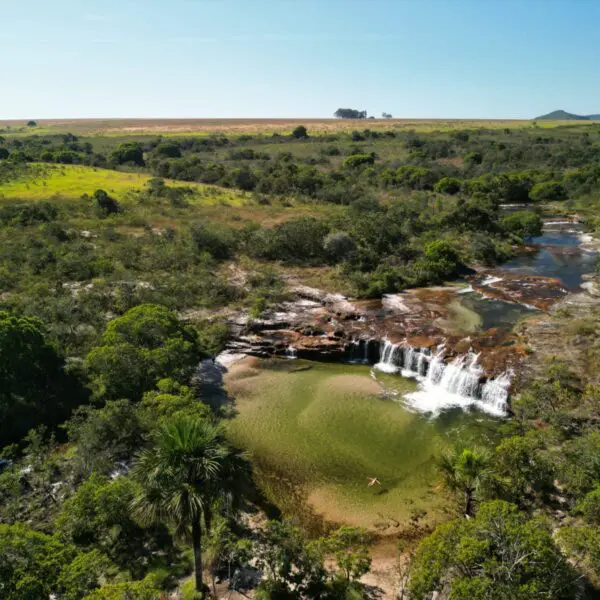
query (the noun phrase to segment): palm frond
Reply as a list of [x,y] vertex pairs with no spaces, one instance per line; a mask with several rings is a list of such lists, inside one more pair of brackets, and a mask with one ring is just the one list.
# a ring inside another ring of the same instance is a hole
[[140,520],[170,522],[182,534],[186,532],[190,523],[202,514],[206,506],[221,502],[228,497],[226,489],[233,489],[235,478],[240,468],[239,455],[231,451],[226,444],[222,428],[206,420],[177,417],[162,426],[154,435],[152,447],[139,453],[132,468],[132,475],[140,483],[142,491],[131,505]]

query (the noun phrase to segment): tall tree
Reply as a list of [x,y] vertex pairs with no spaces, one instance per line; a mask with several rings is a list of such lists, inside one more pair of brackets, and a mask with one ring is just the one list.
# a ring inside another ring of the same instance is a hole
[[153,389],[158,380],[168,377],[186,383],[202,355],[198,342],[196,331],[180,322],[176,314],[164,306],[148,304],[144,304],[135,307],[120,317],[113,319],[108,325],[102,339],[102,345],[93,349],[88,355],[87,362],[98,395],[110,398],[127,398],[138,401],[145,392]]
[[443,454],[438,461],[438,469],[447,488],[456,493],[462,493],[464,497],[463,513],[470,518],[474,512],[474,503],[480,493],[491,478],[491,453],[483,448],[456,448]]
[[63,369],[63,360],[52,346],[47,342],[42,323],[34,318],[14,316],[0,310],[0,444],[21,439],[31,429],[42,423],[52,426],[67,417],[71,408],[85,396],[80,396],[74,381],[66,375]]
[[131,471],[141,485],[141,493],[132,501],[133,509],[143,522],[154,522],[171,523],[180,537],[190,538],[193,546],[196,590],[202,594],[204,588],[202,554],[203,517],[208,530],[210,526],[212,510],[216,503],[224,498],[226,489],[230,487],[236,467],[239,466],[238,455],[227,446],[222,429],[206,420],[178,416],[163,425],[155,434],[153,446],[140,453]]

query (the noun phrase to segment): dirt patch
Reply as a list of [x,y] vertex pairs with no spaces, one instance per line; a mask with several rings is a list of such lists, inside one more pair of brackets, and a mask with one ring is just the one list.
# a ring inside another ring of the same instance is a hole
[[380,598],[390,599],[396,598],[400,587],[400,555],[394,544],[388,542],[380,544],[371,550],[372,556],[371,570],[360,580],[365,584],[378,592]]

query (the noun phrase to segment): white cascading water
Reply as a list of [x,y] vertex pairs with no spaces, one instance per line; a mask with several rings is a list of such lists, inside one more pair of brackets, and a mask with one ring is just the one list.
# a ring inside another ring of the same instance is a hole
[[296,348],[290,345],[291,346],[288,346],[285,352],[285,357],[289,359],[296,359],[297,357],[297,352]]
[[482,401],[487,405],[492,406],[494,411],[498,414],[505,414],[506,412],[507,402],[509,390],[513,373],[509,371],[502,374],[496,378],[486,381],[483,387],[481,397]]
[[490,379],[482,384],[483,369],[478,365],[478,354],[471,353],[456,358],[449,363],[443,361],[444,345],[439,346],[435,355],[426,349],[416,349],[405,344],[393,344],[385,339],[380,360],[374,367],[387,373],[400,373],[404,376],[413,378],[419,381],[420,389],[405,396],[407,403],[415,409],[424,412],[437,414],[445,409],[458,406],[464,408],[474,405],[488,413],[499,416],[505,416],[511,377],[511,373],[506,373],[494,379]]
[[490,286],[503,280],[502,277],[499,277],[491,275],[491,276],[486,277],[481,283],[482,286]]
[[350,359],[347,361],[353,364],[369,364],[369,344],[371,340],[354,339],[351,344],[349,351]]
[[[386,340],[385,340],[383,348],[381,351],[380,360],[375,366],[380,371],[388,373],[396,373],[404,367],[405,357],[406,356],[402,351],[400,344],[393,344]],[[398,360],[401,357],[403,360],[401,364]]]

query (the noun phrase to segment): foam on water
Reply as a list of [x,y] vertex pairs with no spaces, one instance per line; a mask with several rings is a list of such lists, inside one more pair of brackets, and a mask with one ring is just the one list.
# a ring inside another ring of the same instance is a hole
[[415,379],[419,382],[419,390],[405,396],[407,405],[416,410],[436,415],[445,410],[455,407],[466,408],[474,406],[494,416],[505,416],[511,378],[511,373],[506,373],[496,378],[483,381],[484,373],[478,362],[479,355],[471,352],[465,355],[459,356],[447,363],[444,359],[444,347],[440,346],[435,353],[423,348],[414,348],[406,344],[394,344],[384,339],[379,362],[374,366],[377,370],[387,373],[399,373],[403,376]]
[[495,276],[487,276],[481,283],[482,286],[489,286],[495,283],[499,282],[503,280],[503,278]]
[[469,286],[461,289],[456,293],[461,294],[463,294],[475,292],[472,286],[470,284]]

